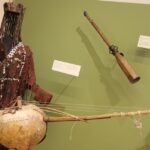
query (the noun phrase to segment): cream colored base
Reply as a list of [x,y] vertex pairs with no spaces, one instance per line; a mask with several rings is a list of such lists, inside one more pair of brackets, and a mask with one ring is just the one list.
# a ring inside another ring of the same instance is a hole
[[44,114],[42,110],[36,106],[32,105],[25,105],[27,106],[22,106],[22,108],[18,110],[13,114],[11,113],[3,114],[3,112],[1,109],[0,114],[1,114],[0,119],[0,143],[10,149],[24,150],[28,150],[30,147],[39,143],[45,135],[46,133],[46,122],[43,121]]

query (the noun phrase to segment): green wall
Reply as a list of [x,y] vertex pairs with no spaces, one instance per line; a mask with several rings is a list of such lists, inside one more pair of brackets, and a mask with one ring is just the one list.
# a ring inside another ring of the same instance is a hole
[[[130,111],[148,109],[150,105],[149,93],[150,82],[149,71],[150,61],[150,50],[139,48],[137,46],[139,35],[150,35],[150,5],[127,4],[102,2],[95,0],[35,0],[17,0],[27,7],[23,27],[22,35],[24,43],[28,45],[32,48],[36,71],[37,81],[42,87],[52,92],[55,95],[51,103],[52,107],[60,107],[64,111],[74,114],[93,114],[108,113],[116,111]],[[113,150],[150,150],[150,128],[149,126],[150,120],[149,116],[138,116],[129,118],[116,118],[104,120],[90,121],[86,123],[82,122],[72,122],[48,123],[48,130],[46,139],[40,144],[32,149],[35,150]],[[131,85],[118,66],[113,56],[108,53],[108,49],[94,29],[83,15],[84,10],[88,11],[90,15],[102,29],[112,42],[118,46],[120,51],[124,53],[125,57],[141,77],[140,82]],[[52,71],[52,64],[55,59],[75,64],[81,65],[80,77],[74,77],[64,74]],[[136,128],[134,122],[137,119],[142,121],[143,125],[142,130]]]

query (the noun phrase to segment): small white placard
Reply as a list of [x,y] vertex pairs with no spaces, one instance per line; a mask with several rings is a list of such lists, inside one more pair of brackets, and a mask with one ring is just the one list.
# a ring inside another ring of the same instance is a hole
[[57,71],[63,73],[71,75],[76,76],[78,77],[80,72],[81,66],[79,65],[77,65],[65,62],[56,60],[54,60],[52,68],[53,71]]
[[140,35],[138,43],[138,47],[150,49],[150,36],[148,36]]
[[125,3],[129,3],[142,4],[150,4],[150,0],[98,0],[100,1],[113,2]]

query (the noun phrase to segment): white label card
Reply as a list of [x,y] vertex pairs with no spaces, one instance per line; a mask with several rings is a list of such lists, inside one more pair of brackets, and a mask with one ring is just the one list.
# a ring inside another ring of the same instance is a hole
[[139,36],[138,47],[150,49],[150,36],[147,36],[141,35]]
[[56,71],[67,74],[74,76],[77,76],[78,77],[80,72],[81,66],[79,65],[77,65],[65,62],[56,60],[54,60],[52,68],[53,71]]
[[150,4],[150,0],[98,0],[100,1],[113,2],[125,3],[129,3],[142,4]]

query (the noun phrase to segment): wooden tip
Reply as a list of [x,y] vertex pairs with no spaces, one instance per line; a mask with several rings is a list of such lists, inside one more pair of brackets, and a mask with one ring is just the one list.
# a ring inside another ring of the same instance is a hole
[[88,16],[87,12],[85,10],[83,13],[85,17]]
[[137,77],[133,79],[129,79],[131,83],[135,83],[139,81],[140,79],[140,77],[138,75]]

